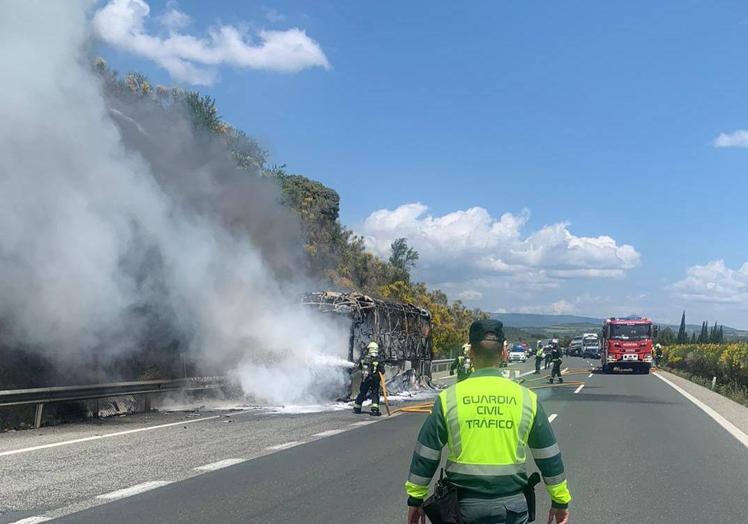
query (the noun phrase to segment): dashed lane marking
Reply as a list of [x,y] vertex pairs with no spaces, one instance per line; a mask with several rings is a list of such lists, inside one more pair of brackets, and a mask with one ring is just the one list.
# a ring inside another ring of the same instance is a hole
[[96,497],[97,499],[109,501],[116,500],[139,494],[170,484],[170,481],[149,481],[126,488],[107,493]]
[[548,421],[551,422],[552,422],[556,419],[557,415],[558,414],[554,414],[556,413],[552,414],[548,417]]
[[26,518],[16,521],[9,523],[11,524],[35,524],[49,521],[52,519],[47,517],[41,516],[34,516]]
[[589,378],[593,377],[593,373],[591,373],[588,375],[588,379]]
[[693,403],[703,411],[743,444],[744,446],[748,447],[748,436],[733,424],[726,419],[716,411],[671,381],[662,376],[658,373],[654,373],[655,376],[670,386],[687,399]]
[[574,394],[578,394],[583,388],[585,385],[586,384],[582,384],[578,386],[574,392]]
[[0,457],[5,456],[52,448],[114,437],[154,430],[164,428],[190,424],[210,420],[217,419],[221,417],[220,415],[212,416],[153,426],[105,434],[59,442],[1,452]]
[[201,466],[193,468],[196,471],[205,472],[214,471],[237,464],[244,462],[247,459],[235,458],[231,458],[223,460]]
[[275,451],[282,450],[297,446],[304,443],[303,441],[291,441],[284,443],[280,444],[266,447],[265,449]]
[[311,435],[314,437],[327,437],[342,433],[348,430],[344,428],[340,429],[334,429],[325,431]]
[[360,427],[358,426],[363,426],[375,423],[377,421],[373,420],[369,420],[367,421],[361,421],[349,424],[351,425],[349,426]]

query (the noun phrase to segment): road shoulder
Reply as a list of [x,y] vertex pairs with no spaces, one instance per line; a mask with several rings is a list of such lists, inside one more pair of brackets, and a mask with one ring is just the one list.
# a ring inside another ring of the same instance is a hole
[[674,384],[706,405],[742,432],[743,434],[748,435],[748,408],[706,388],[674,374],[658,369],[656,373]]

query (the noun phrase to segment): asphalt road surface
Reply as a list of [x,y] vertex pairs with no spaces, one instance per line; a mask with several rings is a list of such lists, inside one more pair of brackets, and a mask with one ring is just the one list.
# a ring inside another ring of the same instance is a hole
[[[37,449],[4,456],[2,452],[35,445],[37,441],[15,434],[9,445],[0,434],[0,467],[3,471],[0,499],[0,522],[42,522],[34,518],[61,516],[59,522],[123,523],[218,522],[403,523],[406,510],[403,487],[415,438],[425,415],[409,414],[377,419],[340,412],[289,416],[243,413],[106,438]],[[571,523],[606,523],[745,522],[748,518],[748,449],[679,393],[653,375],[606,375],[585,373],[566,377],[584,383],[584,387],[537,389],[547,413],[554,415],[552,423],[563,453],[573,498]],[[58,433],[36,437],[41,446],[85,437],[85,430],[70,428],[74,434]],[[563,366],[589,369],[587,360],[567,357]],[[546,513],[549,502],[543,490],[539,498],[539,515]],[[512,368],[530,370],[530,363]],[[111,433],[111,428],[98,429],[99,434]],[[145,422],[132,428],[150,427]]]

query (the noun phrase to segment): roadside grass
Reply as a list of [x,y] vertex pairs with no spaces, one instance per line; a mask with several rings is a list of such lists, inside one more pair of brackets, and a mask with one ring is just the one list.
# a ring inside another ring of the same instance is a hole
[[[748,391],[732,384],[722,384],[718,380],[713,391],[742,405],[748,407]],[[667,366],[662,366],[665,370],[687,380],[711,390],[712,380],[683,370],[674,368]]]
[[703,343],[675,345],[666,346],[663,351],[663,364],[666,369],[693,382],[711,389],[712,379],[716,377],[715,391],[724,396],[742,404],[748,407],[748,343],[733,342],[723,344]]

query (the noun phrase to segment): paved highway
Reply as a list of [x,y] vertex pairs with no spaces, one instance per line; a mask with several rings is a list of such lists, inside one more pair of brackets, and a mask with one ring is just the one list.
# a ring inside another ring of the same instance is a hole
[[[424,415],[408,414],[378,419],[341,412],[289,416],[246,413],[206,420],[3,456],[3,452],[33,443],[30,431],[25,439],[15,434],[9,446],[0,435],[0,464],[3,470],[3,483],[0,487],[0,523],[40,517],[60,517],[59,522],[123,523],[138,522],[300,522],[315,523],[348,522],[377,523],[404,522],[405,509],[403,488],[413,444]],[[572,523],[686,522],[744,522],[747,514],[748,454],[746,447],[680,394],[653,375],[608,375],[584,373],[566,379],[583,381],[584,387],[538,389],[562,448],[572,493]],[[84,429],[70,427],[69,433],[40,432],[39,445],[44,446],[85,434]],[[590,367],[584,359],[567,358],[564,365],[574,369]],[[543,513],[550,503],[543,492],[539,500]],[[153,427],[152,423],[133,422],[135,429]],[[113,431],[107,427],[97,430],[101,435]],[[528,371],[530,364],[513,366]]]

